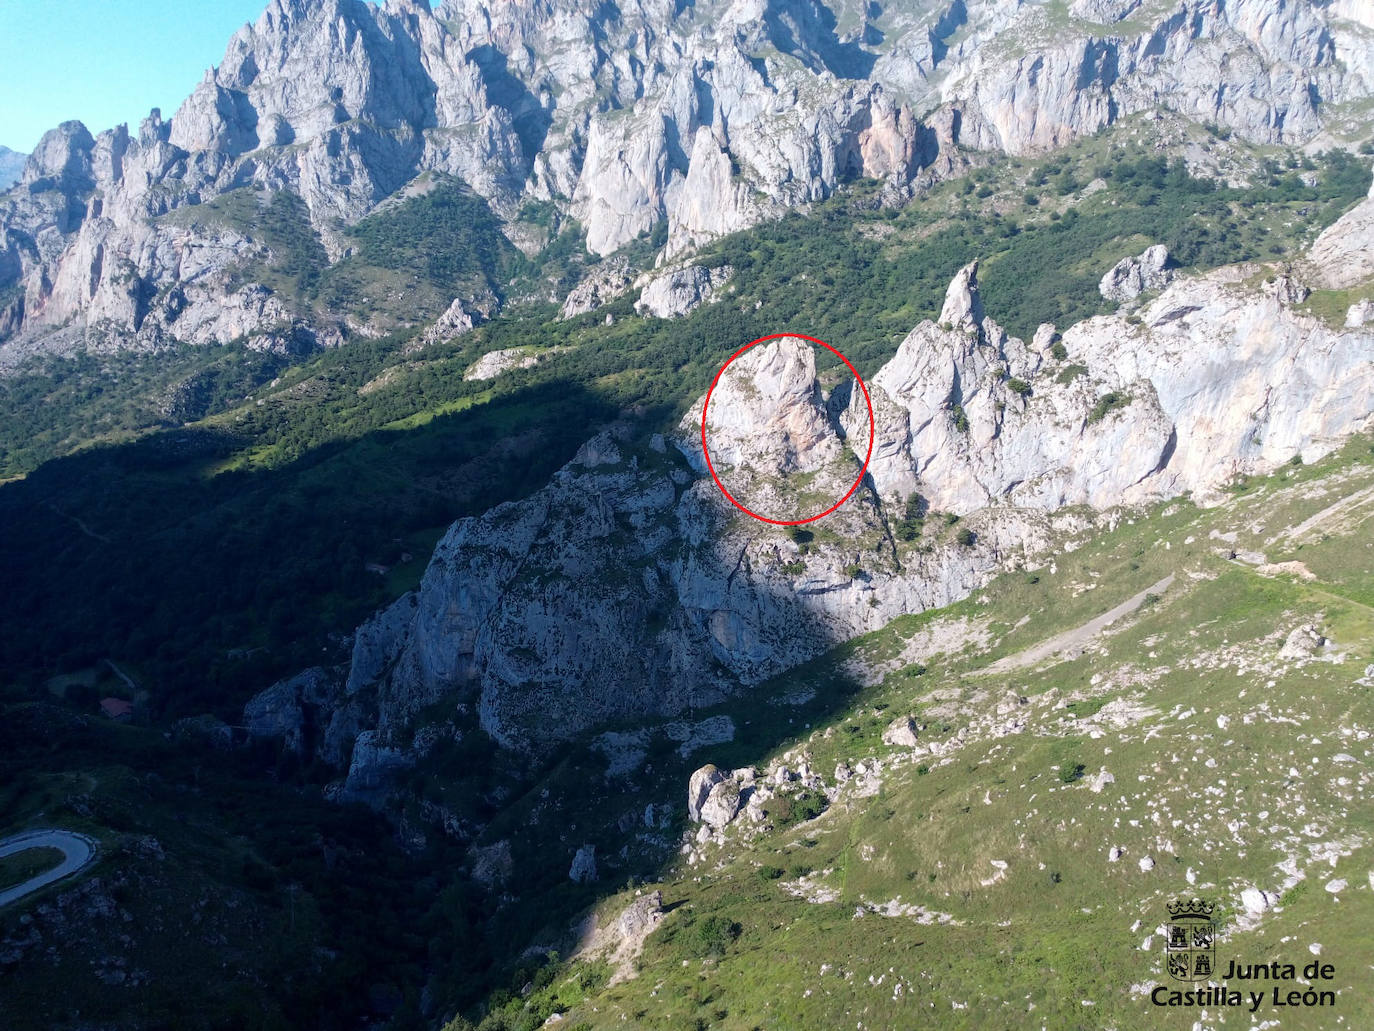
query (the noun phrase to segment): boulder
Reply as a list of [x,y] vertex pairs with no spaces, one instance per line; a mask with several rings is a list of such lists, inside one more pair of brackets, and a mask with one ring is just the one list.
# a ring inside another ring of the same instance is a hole
[[1090,790],[1094,793],[1100,793],[1107,785],[1115,782],[1115,776],[1103,767],[1098,773],[1089,778],[1088,785]]
[[1258,915],[1273,907],[1277,900],[1277,896],[1257,888],[1252,887],[1242,890],[1240,898],[1241,904],[1247,913],[1254,915]]
[[575,883],[590,883],[596,880],[598,875],[595,857],[595,846],[585,843],[576,853],[572,861],[569,872],[569,879]]
[[700,808],[700,818],[703,824],[717,830],[722,829],[734,819],[741,807],[741,792],[738,784],[733,779],[722,781],[712,786]]
[[688,815],[691,822],[701,822],[702,807],[714,787],[726,779],[726,775],[713,764],[707,764],[694,772],[689,780],[688,801]]
[[914,719],[910,716],[900,716],[891,723],[884,731],[882,735],[882,743],[897,747],[915,747],[918,743],[918,728]]
[[1283,659],[1298,660],[1311,657],[1326,643],[1326,639],[1321,635],[1315,626],[1309,624],[1294,628],[1289,634],[1279,652],[1279,657]]

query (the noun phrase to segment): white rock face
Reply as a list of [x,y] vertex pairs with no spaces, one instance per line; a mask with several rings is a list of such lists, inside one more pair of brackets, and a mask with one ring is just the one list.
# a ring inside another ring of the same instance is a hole
[[[530,245],[530,225],[518,222],[522,199],[550,205],[584,225],[590,251],[606,255],[660,226],[667,229],[663,258],[674,259],[706,241],[827,196],[856,175],[882,180],[894,197],[965,167],[967,147],[1038,153],[1090,133],[1124,116],[1161,107],[1229,127],[1249,139],[1269,143],[1308,141],[1322,130],[1322,108],[1374,94],[1374,54],[1362,0],[1332,2],[1075,0],[1068,12],[1041,1],[974,0],[942,7],[907,0],[872,10],[811,0],[700,0],[692,5],[640,0],[612,5],[446,0],[434,11],[418,0],[363,4],[348,0],[273,0],[255,24],[243,28],[169,122],[156,111],[132,134],[123,126],[94,135],[70,122],[43,138],[0,208],[0,369],[40,352],[217,343],[249,337],[277,350],[329,345],[347,331],[285,301],[228,304],[236,268],[268,257],[262,243],[165,218],[246,186],[298,195],[333,259],[346,249],[335,222],[353,223],[427,172],[462,179],[509,224],[511,239]],[[1318,255],[1341,280],[1368,274],[1368,247]],[[1369,228],[1355,218],[1340,231],[1353,240]]]
[[1104,276],[1099,285],[1099,291],[1106,300],[1121,302],[1133,299],[1146,291],[1162,289],[1172,280],[1172,271],[1168,268],[1169,254],[1164,245],[1155,245],[1148,248],[1137,257],[1123,259]]
[[492,379],[509,370],[529,368],[537,365],[541,355],[527,352],[524,348],[501,349],[484,354],[465,372],[464,379],[470,381]]
[[695,265],[688,265],[657,274],[644,281],[640,298],[635,303],[635,310],[641,314],[649,314],[659,318],[668,319],[683,317],[710,299],[714,293],[732,277],[734,271],[729,265],[711,269]]

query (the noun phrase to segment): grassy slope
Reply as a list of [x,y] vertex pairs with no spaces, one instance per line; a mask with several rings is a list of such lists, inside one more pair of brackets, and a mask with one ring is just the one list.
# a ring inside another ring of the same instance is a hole
[[[1133,986],[1161,981],[1159,926],[1168,898],[1198,894],[1218,902],[1227,928],[1218,960],[1307,962],[1313,942],[1336,970],[1339,1010],[1261,1010],[1285,1029],[1370,1025],[1374,1004],[1365,992],[1374,900],[1367,878],[1374,824],[1367,804],[1371,688],[1354,683],[1374,657],[1372,506],[1332,517],[1290,543],[1269,538],[1374,481],[1374,448],[1361,437],[1336,458],[1250,484],[1222,508],[1201,512],[1182,502],[1136,519],[1034,574],[1008,574],[954,611],[989,625],[990,645],[929,659],[923,676],[899,668],[798,741],[823,773],[840,761],[879,756],[887,764],[877,797],[843,799],[815,821],[741,842],[737,825],[728,844],[694,867],[671,863],[660,885],[672,912],[647,944],[636,979],[601,991],[569,1013],[569,1026],[771,1028],[938,1026],[1096,1028],[1190,1027],[1197,1012],[1156,1010]],[[1081,656],[1012,674],[987,675],[988,664],[1085,621],[1172,572],[1171,589],[1091,643]],[[938,758],[906,759],[876,739],[892,714],[909,710],[930,724],[924,736],[963,741]],[[948,612],[902,620],[841,650],[828,674],[857,658],[873,666],[899,652],[904,639]],[[1276,658],[1288,629],[1308,621],[1322,627],[1346,659],[1298,665]],[[1271,561],[1302,561],[1317,579],[1268,574],[1218,555],[1212,530],[1239,531],[1238,548],[1266,550]],[[1304,879],[1255,928],[1236,924],[1243,887],[1279,892],[1286,877],[1277,865],[1294,856]],[[689,928],[714,916],[739,924],[741,934],[722,956],[702,959]],[[954,917],[954,925],[931,925],[909,917],[855,916],[860,906],[896,899]],[[793,897],[783,887],[809,867],[839,899],[818,905]],[[1146,707],[1142,718],[1119,726],[1098,715],[1100,706],[1121,699]],[[770,754],[744,755],[734,746],[701,753],[697,761],[767,763]],[[1010,690],[1029,699],[1009,713],[996,711]],[[1088,784],[1100,767],[1116,778],[1098,794]],[[776,686],[826,680],[820,666]],[[1089,776],[1065,784],[1058,771],[1081,763]],[[1322,889],[1334,877],[1350,883],[1337,897]],[[759,876],[760,865],[788,871],[780,881]],[[1005,876],[992,885],[994,859],[1008,863]],[[1126,850],[1120,863],[1107,861],[1113,844]],[[523,1002],[507,1008],[517,1028]],[[1001,737],[1010,718],[1025,727]]]

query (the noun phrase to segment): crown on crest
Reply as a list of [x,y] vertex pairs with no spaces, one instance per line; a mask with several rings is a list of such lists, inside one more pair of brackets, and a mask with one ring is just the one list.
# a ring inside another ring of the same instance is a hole
[[1167,903],[1167,909],[1172,917],[1186,917],[1211,918],[1216,906],[1199,898],[1192,899],[1182,899]]

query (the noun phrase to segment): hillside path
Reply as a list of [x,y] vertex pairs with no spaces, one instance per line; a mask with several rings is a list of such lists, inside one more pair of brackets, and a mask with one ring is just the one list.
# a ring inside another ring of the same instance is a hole
[[1171,574],[1104,613],[1077,627],[1053,636],[1025,650],[998,660],[980,672],[990,674],[1000,674],[1032,666],[1047,658],[1084,645],[1112,623],[1139,608],[1148,596],[1162,594],[1169,588],[1175,576]]

